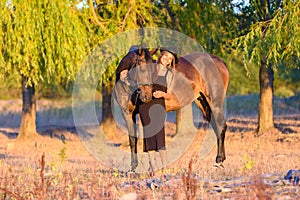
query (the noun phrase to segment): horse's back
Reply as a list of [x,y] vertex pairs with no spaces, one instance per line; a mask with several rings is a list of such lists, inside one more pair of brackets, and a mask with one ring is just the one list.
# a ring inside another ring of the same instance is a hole
[[[195,85],[194,88],[196,89],[199,84],[201,88],[206,87],[206,83],[210,81],[203,81],[206,80],[210,80],[216,78],[221,78],[223,81],[224,87],[226,92],[229,84],[229,71],[227,66],[223,60],[216,56],[211,54],[200,52],[195,52],[190,54],[183,56],[179,59],[178,65],[176,66],[176,70],[180,73],[181,73]],[[213,72],[212,77],[205,77],[210,73],[207,73],[208,71]]]
[[210,54],[211,57],[215,63],[218,69],[224,84],[225,89],[226,87],[226,91],[227,91],[229,83],[230,76],[228,67],[227,66],[225,62],[220,58],[214,55]]
[[176,66],[176,71],[180,73],[184,74],[185,77],[190,80],[197,80],[198,72],[196,68],[193,65],[190,58],[185,58],[188,56],[184,56],[179,58],[178,63]]

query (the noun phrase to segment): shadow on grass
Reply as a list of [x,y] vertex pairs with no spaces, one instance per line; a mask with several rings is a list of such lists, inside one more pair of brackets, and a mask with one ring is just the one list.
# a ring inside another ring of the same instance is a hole
[[[42,100],[37,102],[37,116],[36,121],[38,133],[43,136],[48,136],[60,139],[61,135],[68,132],[74,135],[77,135],[76,127],[73,116],[72,103],[62,101],[58,103],[50,100]],[[236,96],[227,97],[225,107],[228,125],[228,131],[235,133],[255,131],[257,124],[257,116],[259,99],[259,95],[253,94],[252,95]],[[283,98],[274,97],[274,119],[276,128],[285,134],[290,134],[299,133],[300,124],[295,122],[300,121],[300,94],[296,95],[295,97]],[[7,101],[0,109],[0,133],[11,139],[17,138],[18,130],[21,120],[21,112],[20,101]],[[84,110],[85,107],[94,108],[99,122],[101,121],[102,116],[101,101],[95,102],[85,102],[78,108]],[[193,124],[198,128],[207,129],[208,123],[201,119],[203,114],[201,112],[194,104],[193,109],[193,113],[198,120]],[[168,113],[166,120],[174,123],[176,119],[175,111],[171,113]],[[86,110],[85,115],[90,114]]]
[[18,134],[19,133],[14,131],[0,130],[0,134],[2,134],[6,136],[6,137],[10,139],[14,139],[17,138]]

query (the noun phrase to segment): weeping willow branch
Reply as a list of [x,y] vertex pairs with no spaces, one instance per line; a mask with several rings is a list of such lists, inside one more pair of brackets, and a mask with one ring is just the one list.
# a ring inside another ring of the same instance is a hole
[[124,17],[121,28],[122,32],[123,31],[125,30],[126,20],[131,12],[132,11],[132,7],[130,7],[128,11]]
[[107,33],[107,31],[105,27],[101,21],[99,21],[99,20],[96,13],[94,9],[93,1],[92,0],[88,0],[89,6],[93,16],[93,20],[92,21],[95,25],[100,26],[105,33]]

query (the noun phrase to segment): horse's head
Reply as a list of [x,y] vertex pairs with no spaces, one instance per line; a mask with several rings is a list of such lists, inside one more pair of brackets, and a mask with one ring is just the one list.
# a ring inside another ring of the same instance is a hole
[[139,95],[139,99],[143,102],[148,102],[152,100],[152,90],[154,71],[154,60],[152,59],[152,55],[150,51],[147,49],[139,49],[137,56],[136,65],[136,75],[137,87],[138,87],[137,91]]
[[130,81],[134,86],[137,90],[139,98],[143,102],[149,102],[152,98],[152,93],[153,75],[155,68],[153,67],[154,61],[152,55],[156,53],[157,49],[152,49],[154,50],[149,51],[149,49],[138,46],[133,46],[125,57],[120,62],[116,71],[116,81],[120,80],[120,74],[124,69],[128,70],[128,77]]

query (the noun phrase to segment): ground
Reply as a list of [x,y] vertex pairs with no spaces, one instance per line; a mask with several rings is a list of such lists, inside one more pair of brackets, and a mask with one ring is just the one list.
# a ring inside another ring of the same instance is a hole
[[[249,100],[248,106],[244,110],[250,110],[243,113],[236,102],[241,99],[227,99],[227,118],[228,129],[225,142],[226,150],[226,158],[223,169],[213,167],[216,154],[216,147],[203,159],[199,159],[199,152],[208,126],[204,123],[200,123],[198,132],[192,144],[181,157],[169,166],[168,170],[157,172],[152,178],[146,173],[135,174],[116,171],[109,166],[104,165],[88,152],[80,138],[77,134],[76,129],[69,118],[72,114],[71,110],[62,103],[48,100],[39,100],[38,105],[37,121],[39,136],[29,141],[21,142],[15,139],[18,133],[18,124],[20,120],[21,100],[0,101],[0,194],[3,199],[117,199],[128,197],[133,200],[135,196],[141,199],[299,199],[300,187],[296,181],[285,180],[288,170],[300,170],[300,119],[299,108],[286,99],[274,102],[277,108],[274,119],[277,130],[255,137],[254,135],[257,122],[256,108],[251,109],[253,100]],[[176,127],[170,120],[166,122],[167,141],[172,141]],[[119,148],[128,149],[126,135],[117,139],[112,137],[112,142],[122,144],[115,147]]]

